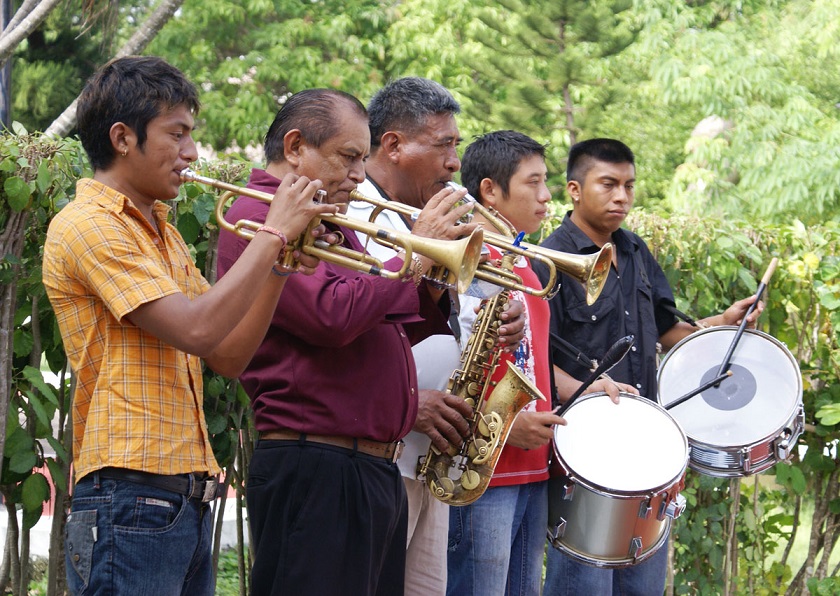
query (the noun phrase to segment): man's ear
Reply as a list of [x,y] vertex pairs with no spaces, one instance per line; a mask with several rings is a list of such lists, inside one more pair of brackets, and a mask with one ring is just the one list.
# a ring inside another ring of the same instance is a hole
[[479,189],[480,197],[477,197],[484,206],[495,208],[501,202],[502,198],[501,188],[491,178],[483,178],[479,185]]
[[568,194],[572,199],[574,203],[579,202],[581,194],[581,187],[579,182],[574,180],[567,181],[566,189]]
[[283,138],[284,157],[287,162],[294,167],[297,167],[300,163],[302,147],[306,144],[299,129],[292,129],[285,134]]
[[137,146],[137,137],[132,128],[121,122],[116,122],[110,127],[109,134],[110,141],[115,152],[119,155],[125,155]]
[[387,131],[381,137],[379,151],[384,152],[393,163],[398,163],[401,153],[402,146],[405,142],[405,139],[401,133],[397,131]]

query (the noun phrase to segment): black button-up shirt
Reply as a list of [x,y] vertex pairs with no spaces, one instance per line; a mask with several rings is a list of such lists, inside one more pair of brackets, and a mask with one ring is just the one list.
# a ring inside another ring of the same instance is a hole
[[[634,233],[621,229],[611,235],[618,262],[618,271],[611,267],[607,282],[598,300],[591,306],[587,305],[583,285],[565,274],[559,275],[561,281],[559,291],[550,301],[551,331],[571,344],[591,359],[601,360],[610,347],[618,340],[627,335],[635,335],[635,343],[626,356],[609,373],[614,380],[635,386],[642,396],[656,400],[656,346],[658,339],[676,323],[674,315],[662,306],[666,304],[674,305],[673,294],[663,271],[642,239]],[[562,224],[542,243],[542,247],[573,254],[592,254],[600,249],[573,223],[568,213]],[[565,351],[552,347],[552,362],[581,382],[586,379],[590,371]],[[535,263],[534,268],[543,284],[547,283],[548,273],[543,264]]]

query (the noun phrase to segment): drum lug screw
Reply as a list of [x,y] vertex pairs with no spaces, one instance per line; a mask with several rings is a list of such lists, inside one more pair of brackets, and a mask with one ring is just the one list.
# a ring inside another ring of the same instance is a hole
[[634,537],[631,541],[630,547],[629,554],[633,559],[637,559],[642,553],[643,549],[643,545],[641,537]]
[[679,518],[685,510],[686,506],[686,500],[684,496],[679,493],[674,500],[669,502],[665,509],[665,515],[673,519]]
[[573,499],[575,488],[575,484],[572,482],[565,482],[562,487],[560,493],[561,499],[564,500],[569,501]]
[[553,530],[549,527],[547,534],[548,539],[554,548],[560,549],[561,543],[560,539],[564,536],[567,523],[565,519],[561,518],[559,522],[555,524]]

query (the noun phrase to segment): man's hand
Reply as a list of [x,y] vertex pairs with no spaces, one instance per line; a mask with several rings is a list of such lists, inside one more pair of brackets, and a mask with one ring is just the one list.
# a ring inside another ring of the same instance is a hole
[[524,411],[519,413],[515,420],[507,440],[508,444],[527,450],[540,448],[552,440],[554,435],[553,426],[557,424],[566,425],[566,420],[558,415],[553,411],[543,412]]
[[586,390],[584,394],[600,392],[606,393],[614,403],[619,404],[619,393],[622,392],[639,395],[638,389],[630,385],[616,382],[608,378],[602,377],[593,382]]
[[[750,306],[755,302],[756,297],[752,296],[735,302],[722,314],[723,324],[728,325],[739,325]],[[764,308],[764,302],[760,301],[747,319],[747,327],[752,329],[756,327],[756,322]]]
[[498,342],[503,348],[504,352],[511,353],[515,352],[524,337],[525,320],[523,315],[524,313],[524,306],[520,301],[512,300],[506,306],[500,317],[503,324],[498,331],[499,335]]
[[449,393],[433,390],[420,390],[418,413],[413,429],[430,437],[433,443],[439,450],[444,451],[451,445],[459,447],[469,435],[469,421],[473,414],[472,408],[462,399]]
[[455,207],[455,204],[465,196],[466,189],[455,190],[448,187],[440,191],[431,198],[419,214],[417,220],[412,227],[412,234],[432,238],[451,240],[470,235],[478,226],[477,222],[464,224],[459,222],[461,217],[472,210],[471,204],[466,204]]

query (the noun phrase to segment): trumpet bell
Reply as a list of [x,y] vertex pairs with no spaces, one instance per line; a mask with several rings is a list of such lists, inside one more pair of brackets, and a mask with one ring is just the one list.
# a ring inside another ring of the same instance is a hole
[[563,253],[556,251],[551,251],[550,259],[556,264],[557,269],[573,277],[583,284],[588,305],[592,305],[598,298],[608,278],[611,265],[613,250],[612,244],[606,243],[599,252],[591,255],[580,255]]

